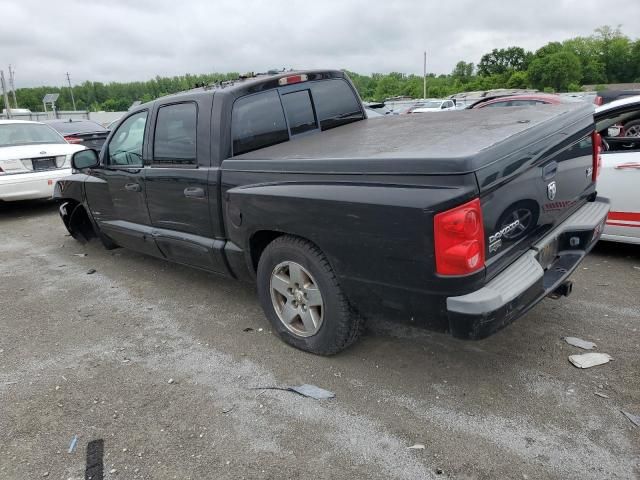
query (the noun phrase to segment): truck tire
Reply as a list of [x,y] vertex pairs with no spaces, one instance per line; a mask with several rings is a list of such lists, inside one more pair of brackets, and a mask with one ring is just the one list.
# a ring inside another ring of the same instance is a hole
[[277,238],[266,247],[259,260],[257,272],[257,287],[262,308],[278,334],[284,341],[299,349],[321,355],[332,355],[346,348],[356,341],[362,332],[364,324],[362,319],[351,308],[341,289],[335,274],[325,256],[315,245],[301,238],[289,236],[282,236]]

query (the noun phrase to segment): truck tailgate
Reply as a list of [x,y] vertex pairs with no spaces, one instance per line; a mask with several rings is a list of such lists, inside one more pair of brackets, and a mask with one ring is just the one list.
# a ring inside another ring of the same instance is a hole
[[[578,118],[562,119],[544,126],[540,134],[532,143],[526,144],[480,169],[476,173],[481,199],[485,237],[486,274],[488,281],[509,265],[586,202],[595,197],[595,183],[592,178],[594,152],[592,138],[594,127],[592,114]],[[555,259],[554,245],[549,245],[538,259],[544,269]]]

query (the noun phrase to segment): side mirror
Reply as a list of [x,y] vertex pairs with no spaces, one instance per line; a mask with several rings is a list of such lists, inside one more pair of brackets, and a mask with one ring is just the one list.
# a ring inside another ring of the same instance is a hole
[[99,159],[98,155],[96,151],[92,149],[86,149],[74,153],[71,160],[72,168],[77,170],[81,170],[95,167],[99,165]]

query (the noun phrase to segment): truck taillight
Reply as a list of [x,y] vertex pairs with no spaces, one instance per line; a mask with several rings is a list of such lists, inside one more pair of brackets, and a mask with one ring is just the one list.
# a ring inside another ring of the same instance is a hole
[[602,148],[602,140],[601,136],[598,132],[594,131],[592,134],[593,158],[592,177],[592,181],[596,181],[600,173],[602,165],[602,158],[601,154]]
[[596,96],[594,100],[594,104],[597,106],[599,106],[603,105],[604,101],[602,97],[600,96]]
[[77,144],[82,143],[82,139],[77,137],[69,136],[65,136],[64,138],[68,143],[73,144]]
[[306,74],[302,74],[298,75],[292,75],[285,77],[280,78],[279,81],[279,85],[283,86],[288,85],[294,84],[307,81],[308,77]]
[[476,198],[469,202],[444,212],[436,214],[434,218],[434,232],[436,273],[443,275],[462,275],[476,272],[484,267],[485,259],[485,251],[484,230],[480,200]]

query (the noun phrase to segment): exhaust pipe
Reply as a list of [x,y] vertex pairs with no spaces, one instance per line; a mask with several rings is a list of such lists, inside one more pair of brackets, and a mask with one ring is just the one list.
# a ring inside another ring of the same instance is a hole
[[573,283],[570,279],[560,284],[553,292],[548,295],[550,298],[557,299],[561,297],[568,297],[572,293]]

